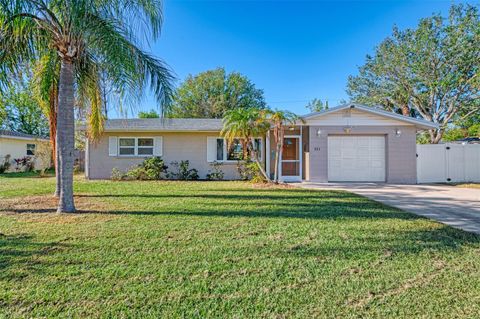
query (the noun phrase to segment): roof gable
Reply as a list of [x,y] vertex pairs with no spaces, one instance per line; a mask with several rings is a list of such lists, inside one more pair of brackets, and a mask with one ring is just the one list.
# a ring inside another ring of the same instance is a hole
[[333,126],[338,125],[361,126],[383,126],[406,125],[412,125],[424,129],[430,129],[439,127],[434,123],[401,115],[381,109],[357,104],[346,104],[320,112],[311,113],[302,117],[305,121],[307,125],[320,125]]

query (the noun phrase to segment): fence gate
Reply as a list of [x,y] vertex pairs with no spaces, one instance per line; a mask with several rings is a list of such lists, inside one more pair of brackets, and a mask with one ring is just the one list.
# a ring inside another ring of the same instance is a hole
[[417,179],[418,183],[423,183],[450,182],[454,183],[463,182],[480,182],[480,144],[458,144],[449,143],[445,144],[421,144],[417,145]]

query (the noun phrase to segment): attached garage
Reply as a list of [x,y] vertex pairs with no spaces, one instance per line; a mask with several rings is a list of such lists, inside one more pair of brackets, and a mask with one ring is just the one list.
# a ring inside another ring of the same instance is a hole
[[303,180],[307,181],[324,183],[331,182],[366,182],[412,184],[417,183],[416,133],[420,131],[437,128],[436,124],[386,111],[379,108],[365,106],[353,103],[344,105],[304,116],[302,125],[307,133],[301,136],[303,152]]
[[386,170],[385,136],[328,136],[328,181],[333,182],[385,182]]

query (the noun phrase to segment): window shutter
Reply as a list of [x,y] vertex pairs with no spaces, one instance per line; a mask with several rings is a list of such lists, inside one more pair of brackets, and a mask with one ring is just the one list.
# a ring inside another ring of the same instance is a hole
[[207,162],[214,162],[216,161],[217,149],[217,137],[207,137]]
[[118,146],[118,138],[113,136],[110,136],[109,139],[109,147],[108,145],[109,152],[109,156],[117,156]]
[[162,156],[163,154],[163,137],[155,137],[154,140],[154,146],[153,155],[156,156]]

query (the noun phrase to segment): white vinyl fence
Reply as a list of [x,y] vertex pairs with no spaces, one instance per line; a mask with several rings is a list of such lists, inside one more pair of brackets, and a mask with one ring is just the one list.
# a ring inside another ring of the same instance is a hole
[[418,183],[425,183],[450,182],[454,183],[463,182],[480,182],[480,144],[458,144],[449,143],[445,144],[431,144],[417,145],[417,179]]

